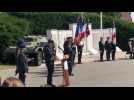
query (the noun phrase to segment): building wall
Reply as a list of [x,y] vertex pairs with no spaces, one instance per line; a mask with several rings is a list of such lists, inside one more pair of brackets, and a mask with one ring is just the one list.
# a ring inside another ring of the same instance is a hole
[[60,49],[57,48],[59,47],[63,49],[63,45],[66,38],[67,37],[72,36],[72,32],[73,34],[72,30],[62,30],[50,29],[52,30],[47,30],[47,35],[48,39],[50,39],[54,40],[57,51],[62,52]]
[[[104,29],[103,30],[97,29],[92,29],[91,24],[89,24],[90,34],[86,40],[85,41],[83,50],[85,51],[83,52],[90,52],[92,54],[100,53],[98,51],[99,46],[98,48],[98,43],[100,39],[100,37],[101,37],[103,36],[105,40],[106,38],[106,37],[110,36],[111,38],[112,34],[112,28]],[[47,33],[48,39],[52,39],[54,40],[56,45],[56,49],[60,52],[62,52],[59,48],[58,50],[58,46],[63,49],[63,45],[65,40],[68,36],[70,36],[74,37],[76,29],[76,23],[72,24],[70,24],[69,27],[70,30],[60,30],[52,29],[47,31]]]
[[93,39],[93,48],[97,50],[99,50],[98,41],[99,43],[100,37],[103,37],[105,42],[107,36],[108,37],[112,37],[112,28],[108,28],[106,29],[101,29],[103,30],[99,29],[92,29]]
[[[90,50],[90,48],[93,48],[93,41],[92,30],[92,26],[90,22],[89,24],[90,36],[86,39],[84,43],[84,48],[82,49],[86,52]],[[75,23],[71,24],[69,24],[69,30],[72,30],[73,34],[74,35],[72,35],[74,39],[75,35],[76,29],[77,24]]]
[[130,16],[129,12],[121,12],[121,19],[129,22],[132,22],[131,15]]

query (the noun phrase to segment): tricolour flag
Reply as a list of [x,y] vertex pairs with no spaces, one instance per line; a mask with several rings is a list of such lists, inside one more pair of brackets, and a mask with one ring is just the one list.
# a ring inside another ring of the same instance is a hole
[[116,32],[115,23],[113,22],[112,35],[112,41],[115,45],[116,43]]
[[90,34],[89,27],[88,26],[88,22],[87,24],[83,18],[80,18],[77,24],[75,35],[75,40],[77,43],[81,41],[83,39],[89,36]]

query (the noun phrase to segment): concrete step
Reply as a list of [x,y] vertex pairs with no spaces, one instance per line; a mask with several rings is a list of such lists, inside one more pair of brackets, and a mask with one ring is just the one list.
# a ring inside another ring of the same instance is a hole
[[[88,51],[87,53],[83,53],[82,57],[82,61],[83,63],[86,62],[91,62],[99,60],[99,54],[95,55],[91,55]],[[126,52],[116,52],[116,56],[115,54],[116,59],[124,59],[129,58],[129,55],[126,54]],[[78,57],[76,53],[75,63],[76,62],[77,64],[78,61]],[[55,64],[60,64],[61,62],[60,61],[56,61]],[[104,51],[104,60],[106,56],[105,52]]]

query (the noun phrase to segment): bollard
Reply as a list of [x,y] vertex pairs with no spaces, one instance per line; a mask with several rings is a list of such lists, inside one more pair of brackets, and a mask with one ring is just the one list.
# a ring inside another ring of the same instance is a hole
[[70,85],[69,74],[68,69],[68,65],[67,60],[65,60],[63,66],[63,86],[66,87]]
[[56,58],[59,62],[60,60],[63,67],[63,81],[62,85],[58,86],[61,87],[66,87],[70,85],[69,74],[68,69],[68,65],[67,60],[69,57],[69,55],[65,54],[67,55],[63,55],[59,53],[55,53],[57,54],[56,57]]

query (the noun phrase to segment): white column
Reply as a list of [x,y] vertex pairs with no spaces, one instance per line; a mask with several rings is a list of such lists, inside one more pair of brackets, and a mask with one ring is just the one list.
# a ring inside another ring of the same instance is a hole
[[89,26],[88,25],[90,32],[90,34],[87,38],[87,51],[88,51],[92,50],[90,49],[93,48],[93,38],[92,29],[92,25],[90,23]]
[[73,24],[69,24],[69,30],[72,30],[72,35],[74,39],[75,35],[77,23],[71,23]]
[[130,17],[131,15],[132,22],[134,22],[134,12],[131,12]]

